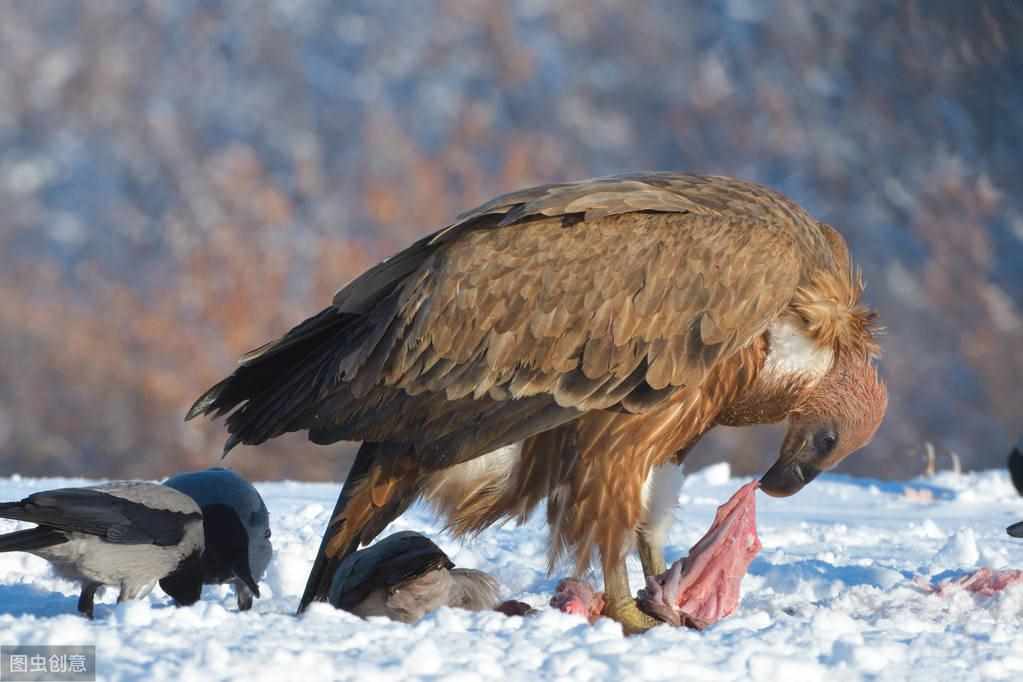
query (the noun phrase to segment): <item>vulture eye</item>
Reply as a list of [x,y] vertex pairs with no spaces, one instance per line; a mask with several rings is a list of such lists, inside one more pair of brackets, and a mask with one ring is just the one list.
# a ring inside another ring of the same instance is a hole
[[817,432],[814,437],[814,447],[819,455],[826,455],[831,453],[837,445],[838,437],[834,431],[830,430],[826,430]]

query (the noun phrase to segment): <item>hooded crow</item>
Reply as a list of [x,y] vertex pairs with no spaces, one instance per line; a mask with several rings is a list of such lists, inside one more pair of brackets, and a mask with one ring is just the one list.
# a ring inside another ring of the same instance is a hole
[[444,552],[427,537],[413,531],[401,531],[348,556],[339,564],[332,580],[329,601],[336,607],[363,617],[380,616],[409,624],[417,622],[426,614],[442,606],[447,606],[477,611],[495,609],[498,605],[499,586],[494,578],[480,571],[469,569],[458,569]]
[[201,471],[178,474],[163,483],[189,496],[200,506],[204,517],[205,547],[202,558],[203,580],[205,584],[230,583],[234,585],[239,610],[247,610],[252,607],[253,595],[258,598],[260,594],[258,584],[270,561],[273,552],[268,510],[262,498],[254,486],[231,470],[217,467]]
[[137,481],[121,481],[97,486],[59,489],[35,493],[18,502],[0,503],[0,517],[33,523],[38,527],[0,535],[0,552],[21,551],[32,553],[49,561],[61,577],[81,581],[82,589],[78,604],[78,611],[92,619],[95,593],[103,586],[119,586],[119,602],[145,596],[159,580],[163,589],[180,604],[192,604],[200,598],[202,583],[200,559],[204,544],[201,509],[190,497],[160,484]]

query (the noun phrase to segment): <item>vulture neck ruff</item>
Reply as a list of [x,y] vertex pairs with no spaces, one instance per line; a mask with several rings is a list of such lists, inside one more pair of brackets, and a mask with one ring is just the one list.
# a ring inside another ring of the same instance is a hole
[[796,380],[813,384],[825,376],[832,367],[835,355],[833,349],[821,345],[795,320],[789,317],[784,317],[770,324],[768,331],[768,351],[764,362],[763,373],[770,379],[780,381]]

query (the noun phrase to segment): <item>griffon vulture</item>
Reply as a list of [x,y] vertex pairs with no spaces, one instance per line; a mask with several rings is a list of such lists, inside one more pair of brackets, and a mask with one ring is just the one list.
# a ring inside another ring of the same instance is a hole
[[284,433],[305,430],[315,444],[363,440],[329,523],[299,608],[327,597],[336,564],[373,538],[420,496],[429,499],[461,534],[478,531],[504,518],[523,518],[546,499],[552,561],[570,552],[580,573],[599,551],[607,598],[606,613],[632,632],[656,623],[635,606],[623,561],[635,539],[647,577],[664,572],[661,540],[680,477],[672,470],[705,432],[720,424],[739,426],[789,420],[778,460],[761,481],[765,492],[788,496],[871,440],[885,413],[887,396],[874,365],[874,314],[860,304],[862,285],[841,235],[777,192],[739,179],[653,172],[537,187],[497,197],[365,272],[338,292],[329,307],[243,358],[238,369],[198,398],[186,417],[229,415],[226,451],[240,443],[257,444]]

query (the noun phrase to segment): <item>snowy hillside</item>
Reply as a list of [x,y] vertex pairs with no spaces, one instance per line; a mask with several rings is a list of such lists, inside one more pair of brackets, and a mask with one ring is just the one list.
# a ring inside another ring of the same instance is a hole
[[[777,500],[758,495],[758,525],[763,548],[744,581],[741,607],[735,615],[704,632],[658,628],[642,636],[624,639],[617,624],[604,620],[592,627],[575,617],[549,611],[527,619],[443,610],[414,626],[368,621],[319,605],[299,619],[292,615],[338,488],[332,484],[267,483],[258,485],[270,509],[276,555],[262,584],[263,596],[249,613],[239,614],[227,589],[207,588],[199,605],[174,609],[159,589],[143,601],[115,606],[111,591],[98,602],[94,623],[75,615],[76,585],[53,576],[46,562],[25,554],[0,554],[0,644],[95,644],[102,680],[286,680],[357,679],[363,682],[400,679],[497,680],[567,679],[774,680],[916,680],[1019,679],[1023,674],[1023,585],[994,596],[924,594],[913,578],[957,576],[977,567],[1023,568],[1023,542],[1006,536],[1004,526],[1023,517],[1023,504],[1002,471],[956,476],[949,474],[902,484],[826,475],[791,500]],[[416,507],[386,532],[410,527],[431,534],[461,566],[491,570],[503,584],[508,597],[544,606],[558,578],[545,576],[544,527],[539,518],[524,527],[492,529],[464,546],[439,533],[439,525],[425,508]],[[680,555],[707,530],[715,509],[746,480],[729,478],[728,466],[718,465],[688,477],[668,547],[669,560]],[[85,483],[78,480],[0,478],[0,500],[18,499],[36,490]],[[19,524],[0,519],[0,533],[14,530]],[[634,587],[641,585],[638,560],[632,566]]]

